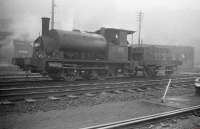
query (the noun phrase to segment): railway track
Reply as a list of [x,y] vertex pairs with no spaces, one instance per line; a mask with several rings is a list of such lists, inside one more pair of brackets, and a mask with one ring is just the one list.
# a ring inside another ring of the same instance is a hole
[[13,83],[17,83],[18,81],[18,83],[22,82],[20,83],[29,82],[40,81],[44,81],[51,80],[48,76],[44,76],[36,74],[37,75],[23,75],[9,76],[0,76],[0,84],[2,85],[7,83],[8,85],[8,83],[12,84]]
[[[147,89],[151,89],[162,90],[165,86],[167,83],[168,79],[161,79],[163,80],[159,80],[139,81],[134,81],[114,82],[101,83],[83,84],[78,84],[58,85],[54,85],[50,86],[46,85],[25,87],[4,88],[0,88],[0,99],[1,101],[24,100],[28,99],[41,98],[53,96],[54,97],[70,96],[82,94],[90,94],[91,96],[96,94],[100,92],[113,92],[117,93],[130,92],[142,92]],[[184,87],[185,86],[193,85],[194,79],[195,78],[180,78],[178,79],[173,79],[172,81],[172,85],[173,87],[180,86]]]
[[[29,74],[21,74],[17,75],[19,74],[14,75],[16,74],[6,75],[0,74],[0,87],[4,86],[4,85],[8,86],[15,85],[15,86],[20,85],[33,83],[37,82],[42,83],[49,82],[50,80],[50,84],[52,82],[65,82],[63,81],[54,81],[50,78],[47,76],[43,76],[38,73],[31,73]],[[196,77],[200,76],[200,74],[197,73],[193,74],[189,73],[191,74],[183,73],[185,74],[180,74],[174,75],[171,77],[175,79],[178,78],[195,77]],[[106,78],[110,80],[114,79],[118,79],[127,78],[129,77],[115,77],[117,78],[111,77]],[[145,77],[134,77],[136,78],[132,78],[135,79],[141,79]],[[163,79],[167,78],[169,77],[160,77],[158,78]],[[76,81],[74,82],[80,82],[80,80]]]
[[192,106],[175,110],[161,113],[145,116],[137,118],[125,120],[124,121],[120,121],[111,123],[104,124],[90,127],[82,128],[83,129],[129,129],[129,128],[131,129],[139,125],[137,124],[141,124],[145,125],[151,123],[151,124],[156,122],[156,121],[174,117],[181,116],[185,115],[192,114],[195,112],[198,112],[198,115],[200,110],[200,105],[196,105],[198,106]]
[[[43,76],[35,74],[34,76],[16,76],[0,77],[0,86],[1,88],[6,87],[20,87],[24,85],[34,85],[51,84],[49,85],[53,84],[53,85],[61,83],[66,84],[73,83],[71,84],[80,83],[88,83],[103,82],[100,80],[88,80],[90,81],[83,80],[79,80],[72,82],[68,82],[60,80],[61,81],[55,81],[51,79],[47,76]],[[121,81],[126,80],[139,80],[137,81],[144,80],[149,80],[151,79],[140,77],[131,78],[125,77],[119,77],[117,78],[107,78],[107,80],[105,81],[124,79]],[[197,77],[199,76],[195,74],[195,76],[193,75],[177,75],[172,77],[173,79],[182,78],[188,78]],[[160,77],[155,79],[161,79],[166,79],[169,77]]]
[[[33,87],[44,86],[48,85],[49,86],[62,85],[66,86],[67,85],[88,85],[101,83],[105,83],[105,81],[106,80],[79,80],[71,82],[61,81],[63,80],[58,81],[50,80],[35,80],[37,81],[31,80],[27,80],[23,81],[18,81],[14,82],[16,81],[8,82],[0,82],[0,88],[11,88],[28,87]],[[110,83],[114,82],[125,81],[130,81],[134,80],[131,78],[111,78],[107,80],[106,81],[107,83],[112,82]],[[144,80],[143,78],[133,78],[137,81]],[[145,79],[147,80],[148,80],[150,79]]]

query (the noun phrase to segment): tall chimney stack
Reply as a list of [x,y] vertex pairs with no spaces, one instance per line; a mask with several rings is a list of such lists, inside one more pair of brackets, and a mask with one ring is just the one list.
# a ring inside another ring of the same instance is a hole
[[44,17],[42,19],[42,35],[48,35],[49,31],[49,24],[50,18]]

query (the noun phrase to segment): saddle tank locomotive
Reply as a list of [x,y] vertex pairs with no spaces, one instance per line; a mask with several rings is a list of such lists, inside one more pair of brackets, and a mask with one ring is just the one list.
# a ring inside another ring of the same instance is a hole
[[[148,49],[139,47],[133,48],[129,43],[127,37],[129,35],[133,35],[135,31],[126,30],[122,29],[108,28],[102,28],[94,32],[80,32],[79,30],[67,31],[55,29],[49,31],[49,18],[42,18],[42,35],[35,40],[33,44],[33,52],[32,57],[27,65],[32,72],[39,72],[44,74],[48,74],[52,78],[57,80],[62,79],[69,81],[73,81],[79,78],[90,79],[104,79],[107,77],[125,76],[129,76],[136,75],[138,71],[142,71],[147,76],[156,76],[157,72],[160,67],[165,67],[167,74],[171,74],[174,70],[179,64],[175,61],[170,58],[170,52],[167,50],[160,50],[161,49],[154,47],[150,47],[154,49]],[[156,54],[155,50],[160,49],[158,55],[164,53],[164,57],[161,57],[154,59]],[[148,55],[146,51],[151,52],[155,53],[146,60],[145,56]]]

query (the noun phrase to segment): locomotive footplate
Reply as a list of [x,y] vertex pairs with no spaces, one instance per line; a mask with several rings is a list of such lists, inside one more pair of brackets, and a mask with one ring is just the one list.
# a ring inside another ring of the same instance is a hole
[[46,69],[49,74],[51,78],[56,79],[63,79],[67,81],[73,81],[81,78],[88,79],[99,79],[104,77],[104,79],[108,70],[108,68],[102,65],[100,66],[91,66],[91,68],[89,64],[70,64],[66,63],[64,64],[63,62],[59,62],[53,61],[55,62],[48,62],[47,69]]

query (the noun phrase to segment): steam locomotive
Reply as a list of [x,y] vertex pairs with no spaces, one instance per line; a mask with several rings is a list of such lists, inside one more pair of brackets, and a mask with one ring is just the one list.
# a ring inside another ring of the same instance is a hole
[[81,32],[77,30],[69,31],[58,30],[58,29],[49,30],[49,18],[42,18],[42,35],[35,40],[33,44],[33,53],[31,58],[26,60],[25,67],[29,69],[33,72],[38,72],[48,74],[51,78],[56,79],[63,79],[68,81],[72,81],[78,78],[91,79],[105,79],[106,77],[127,76],[132,76],[136,75],[141,72],[146,76],[152,77],[156,76],[159,70],[163,69],[167,75],[172,74],[177,67],[180,63],[179,61],[173,60],[169,50],[166,48],[161,48],[153,46],[147,47],[132,47],[129,43],[127,37],[129,35],[133,35],[135,31],[126,30],[122,29],[108,28],[102,28],[94,32]]

